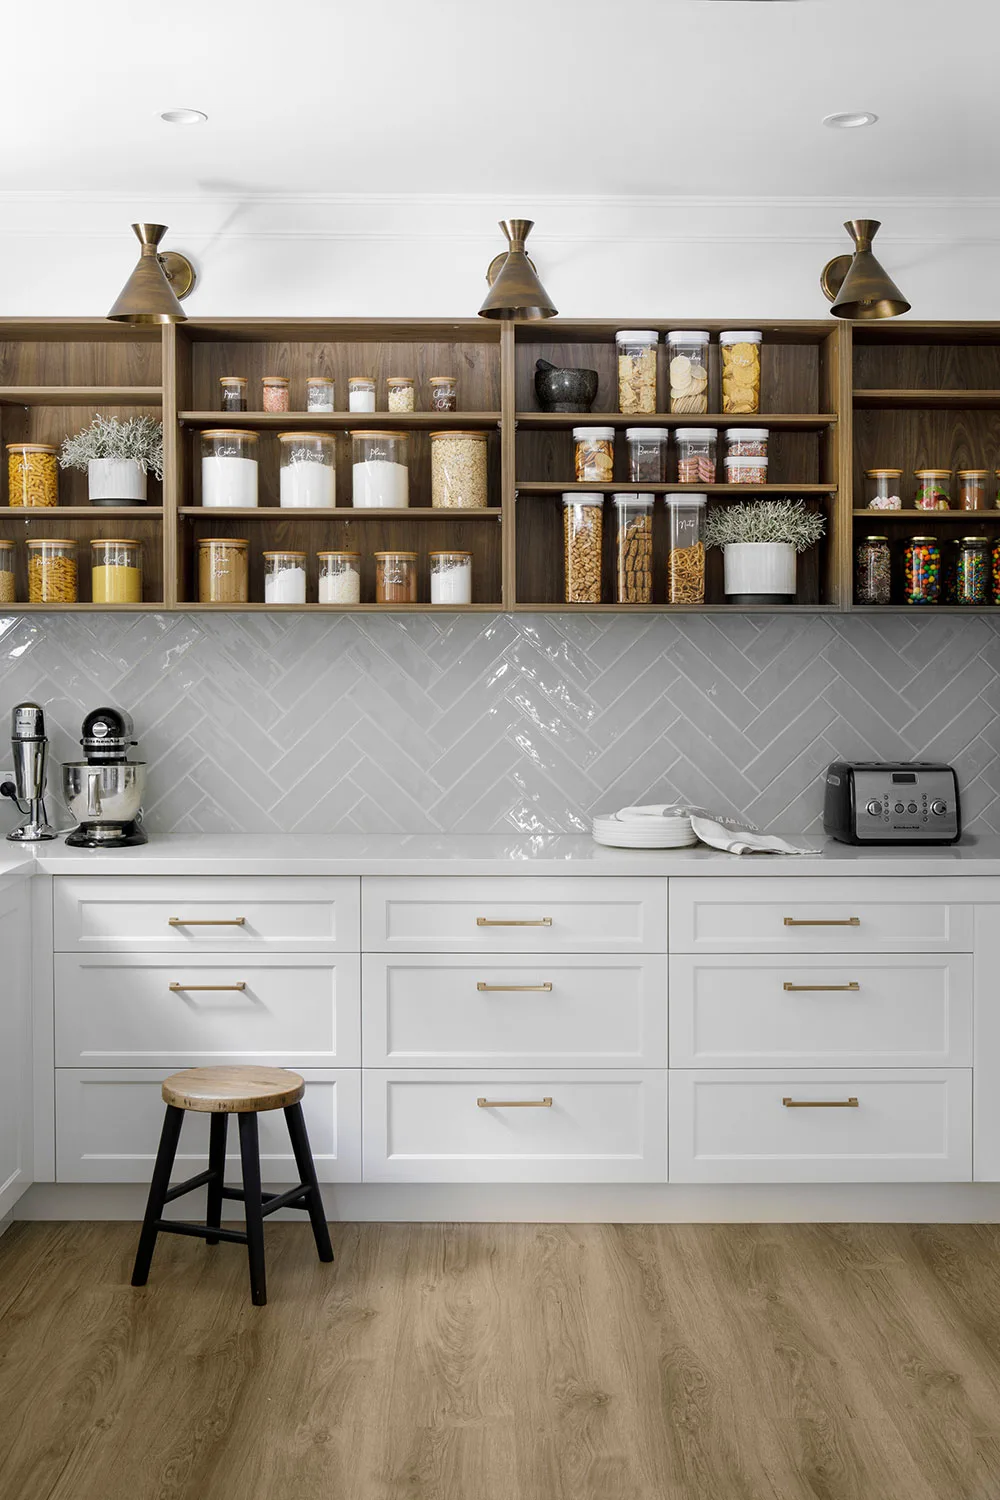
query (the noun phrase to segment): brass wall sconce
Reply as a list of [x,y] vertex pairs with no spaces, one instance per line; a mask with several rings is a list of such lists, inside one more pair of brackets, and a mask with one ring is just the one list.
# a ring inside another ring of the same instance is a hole
[[491,319],[537,320],[555,316],[557,311],[537,276],[535,268],[525,252],[525,242],[534,221],[514,219],[508,224],[500,220],[500,226],[509,242],[508,252],[494,258],[486,273],[491,288],[479,311],[479,315]]
[[140,258],[108,315],[108,319],[134,325],[177,322],[187,320],[179,301],[188,295],[195,285],[196,275],[191,262],[183,255],[174,251],[159,253],[158,245],[166,231],[166,226],[157,224],[132,224],[132,228],[141,244]]
[[854,240],[856,248],[853,255],[841,255],[830,260],[822,270],[820,281],[823,292],[832,303],[831,313],[835,316],[848,319],[865,320],[893,317],[908,311],[911,306],[874,256],[871,247],[875,235],[880,227],[880,221],[868,220],[847,221],[844,226]]

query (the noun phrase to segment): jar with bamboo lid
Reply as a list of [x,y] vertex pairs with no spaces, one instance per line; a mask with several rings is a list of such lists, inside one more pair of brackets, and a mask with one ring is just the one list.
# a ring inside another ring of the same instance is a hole
[[324,376],[306,376],[306,406],[307,412],[320,413],[332,413],[335,408],[335,382],[333,378]]
[[221,392],[220,397],[221,410],[225,412],[245,412],[247,408],[247,378],[238,376],[221,376],[220,381]]
[[455,411],[457,407],[457,377],[450,375],[436,375],[429,378],[429,383],[431,399],[431,409],[435,411]]
[[467,604],[471,602],[472,590],[472,553],[468,551],[445,550],[429,552],[430,596],[432,604]]
[[7,444],[8,460],[9,504],[15,508],[50,508],[58,505],[58,465],[56,447],[46,444],[22,442]]
[[412,412],[415,408],[415,383],[413,377],[399,376],[389,376],[386,381],[387,397],[387,409],[391,412]]
[[873,468],[866,471],[867,508],[874,510],[894,511],[902,509],[901,489],[902,469],[890,468]]
[[360,582],[361,554],[351,551],[322,551],[317,554],[319,566],[318,602],[322,604],[348,605],[360,603]]
[[376,602],[382,604],[404,604],[417,602],[417,553],[406,551],[383,551],[375,553],[376,567]]
[[198,543],[198,576],[199,602],[207,604],[240,604],[248,602],[249,560],[249,539],[225,537],[200,539]]
[[448,431],[430,433],[431,461],[431,503],[434,508],[486,508],[488,501],[488,441],[486,432],[472,431]]
[[262,410],[269,413],[287,412],[290,408],[289,381],[287,377],[271,376],[263,376],[262,381]]
[[15,551],[13,542],[0,540],[0,604],[7,604],[14,603],[16,598],[15,585]]
[[78,602],[78,584],[76,542],[71,539],[28,539],[29,603],[63,604]]
[[989,473],[988,469],[966,469],[957,471],[958,487],[958,508],[967,511],[983,510],[988,508],[987,491]]
[[91,585],[92,601],[96,604],[139,604],[142,600],[142,544],[136,539],[93,539],[91,543]]

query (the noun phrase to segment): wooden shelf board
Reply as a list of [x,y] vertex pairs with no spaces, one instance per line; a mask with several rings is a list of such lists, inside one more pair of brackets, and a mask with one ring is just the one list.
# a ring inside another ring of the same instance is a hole
[[96,604],[89,602],[81,602],[70,604],[41,603],[16,603],[8,605],[0,605],[0,616],[25,613],[84,612],[106,612],[141,613],[164,612],[167,607],[163,601],[138,604]]
[[105,507],[92,505],[82,506],[59,505],[55,507],[0,507],[0,517],[29,521],[38,520],[57,521],[61,519],[92,519],[112,521],[119,519],[162,519],[164,512],[163,507],[150,505]]
[[995,344],[1000,346],[1000,321],[969,321],[919,320],[904,318],[900,320],[871,320],[855,321],[851,327],[854,346],[881,345],[951,345],[956,347]]
[[427,612],[444,613],[501,613],[505,610],[501,603],[486,603],[476,602],[464,605],[442,605],[426,603],[389,605],[370,603],[335,605],[310,602],[305,604],[278,605],[253,602],[241,605],[227,604],[204,604],[196,602],[177,603],[175,609],[182,612],[226,613],[261,612],[291,613],[312,612],[345,613],[423,613]]
[[71,406],[75,407],[131,405],[161,407],[163,400],[163,391],[161,386],[122,386],[110,387],[88,386],[26,386],[22,387],[0,387],[0,405],[51,406]]
[[855,509],[852,513],[855,519],[864,518],[873,521],[893,521],[899,518],[922,521],[926,523],[933,521],[960,522],[972,526],[984,521],[1000,521],[1000,509],[969,511],[928,511],[916,509],[884,510]]
[[611,603],[589,604],[545,603],[534,604],[518,600],[511,613],[552,613],[556,612],[587,613],[732,613],[736,614],[757,613],[842,613],[841,606],[824,604],[761,605],[743,605],[720,603],[694,604],[627,604]]
[[373,413],[353,413],[349,412],[319,413],[294,412],[278,413],[257,412],[229,413],[214,411],[182,411],[177,414],[181,423],[194,428],[257,429],[336,431],[342,430],[377,431],[435,430],[452,431],[491,429],[500,425],[500,411],[478,412],[445,412],[423,411],[404,413],[377,412]]
[[991,614],[1000,614],[1000,604],[984,605],[950,605],[946,604],[928,605],[909,605],[905,604],[873,605],[854,603],[848,607],[850,613],[891,614],[907,614],[913,616],[932,616],[944,613],[972,616],[984,613]]
[[515,480],[515,492],[519,495],[549,495],[567,492],[685,494],[705,494],[739,500],[761,494],[789,494],[814,495],[837,494],[837,484],[808,484],[797,482],[782,484],[748,485],[726,484],[661,484],[634,482],[612,482],[606,483],[567,481],[529,481]]
[[837,424],[836,413],[768,413],[744,414],[712,413],[667,413],[628,415],[616,412],[578,414],[523,411],[515,413],[517,425],[526,429],[571,428],[575,426],[600,425],[622,429],[632,427],[695,427],[712,426],[718,428],[750,426],[799,431],[822,430]]
[[942,389],[938,390],[900,389],[859,389],[853,391],[853,402],[856,409],[919,410],[984,410],[1000,408],[1000,390]]
[[563,319],[556,318],[514,323],[515,337],[519,343],[587,343],[614,342],[617,331],[632,328],[654,329],[661,337],[671,330],[706,330],[715,341],[719,333],[740,328],[761,331],[766,343],[818,344],[837,331],[837,320],[779,320],[767,319],[749,320],[742,318],[731,320],[707,319],[694,320],[604,319]]
[[431,507],[385,508],[368,507],[357,509],[351,506],[297,508],[273,506],[254,507],[181,507],[178,513],[182,517],[196,519],[211,518],[214,522],[235,519],[272,520],[276,522],[291,520],[338,521],[342,520],[381,521],[394,519],[500,521],[502,514],[499,506],[479,508]]
[[296,342],[319,343],[357,342],[367,343],[386,342],[473,342],[499,346],[502,323],[498,320],[483,319],[475,316],[468,318],[437,319],[431,318],[400,319],[380,318],[363,319],[309,318],[190,319],[178,326],[181,337],[197,342]]

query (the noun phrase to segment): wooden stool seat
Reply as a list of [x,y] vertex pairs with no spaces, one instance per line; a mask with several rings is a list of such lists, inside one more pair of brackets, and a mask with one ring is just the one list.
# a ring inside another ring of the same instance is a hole
[[162,1097],[166,1104],[184,1110],[214,1113],[261,1112],[290,1107],[302,1100],[306,1084],[301,1076],[287,1069],[246,1066],[220,1066],[216,1067],[187,1069],[167,1077],[162,1086]]

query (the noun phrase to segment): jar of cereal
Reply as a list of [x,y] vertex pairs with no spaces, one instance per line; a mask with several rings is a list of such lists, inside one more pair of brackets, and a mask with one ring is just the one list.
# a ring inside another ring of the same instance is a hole
[[623,330],[616,333],[619,409],[624,414],[650,414],[656,411],[657,389],[657,352],[658,334],[652,330]]
[[433,508],[485,508],[488,503],[488,474],[487,470],[488,438],[485,432],[450,432],[430,433],[431,465],[431,503]]
[[564,597],[566,603],[601,603],[601,597],[603,497],[592,493],[565,492],[563,496],[564,514]]

